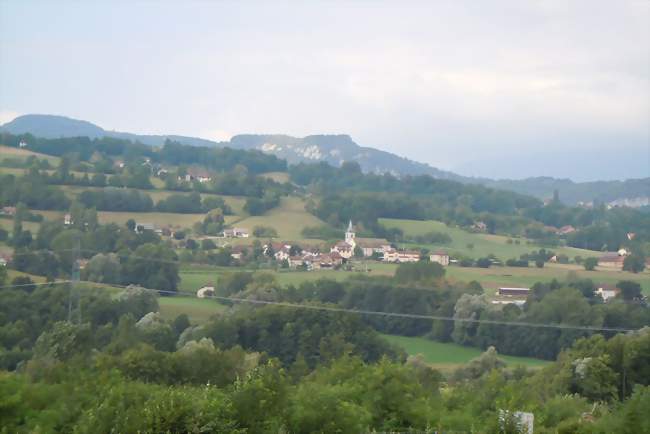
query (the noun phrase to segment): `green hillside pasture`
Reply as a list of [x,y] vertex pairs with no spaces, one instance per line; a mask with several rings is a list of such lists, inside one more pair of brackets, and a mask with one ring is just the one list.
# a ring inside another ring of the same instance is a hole
[[44,159],[48,161],[52,166],[57,166],[61,158],[57,157],[48,155],[31,151],[26,149],[16,148],[3,145],[0,145],[0,159],[5,158],[22,159],[26,159],[31,156],[34,156],[40,160]]
[[160,297],[158,300],[161,314],[165,319],[172,320],[179,315],[184,313],[188,315],[192,324],[202,324],[208,321],[213,315],[221,313],[225,311],[227,307],[211,299],[202,299],[183,296],[172,296],[170,297]]
[[279,206],[271,210],[264,215],[248,217],[236,222],[236,226],[246,228],[251,231],[256,226],[265,226],[272,227],[277,231],[279,239],[296,241],[303,240],[302,230],[308,226],[318,226],[324,224],[321,220],[306,211],[304,208],[305,203],[302,199],[295,197],[283,197]]
[[[429,220],[425,221],[392,219],[381,218],[379,222],[388,227],[393,227],[401,229],[405,235],[421,235],[431,231],[447,233],[452,239],[451,244],[428,244],[408,245],[412,247],[424,247],[432,250],[441,249],[453,254],[460,254],[475,258],[484,257],[492,253],[504,261],[510,258],[516,258],[525,253],[529,253],[542,247],[535,244],[526,244],[527,239],[518,239],[521,244],[507,244],[508,237],[504,236],[468,232],[456,227],[450,227],[441,222]],[[569,247],[557,246],[559,247],[545,247],[559,254],[565,254],[573,259],[576,255],[584,257],[599,256],[599,252],[597,252]],[[471,243],[473,247],[467,247]]]
[[[381,335],[388,341],[402,348],[410,355],[422,354],[425,361],[437,368],[444,370],[450,370],[460,366],[479,356],[482,352],[480,348],[462,346],[454,343],[443,343],[434,341],[420,337],[408,337],[393,335]],[[500,355],[500,358],[510,366],[522,365],[528,367],[541,367],[551,362],[543,360],[531,358]]]
[[498,287],[507,286],[518,286],[529,287],[538,282],[548,282],[555,278],[562,281],[567,279],[569,273],[574,274],[579,278],[589,278],[595,283],[615,284],[622,280],[631,280],[640,283],[645,294],[650,294],[650,271],[636,274],[624,271],[604,270],[587,271],[582,267],[575,265],[553,264],[546,264],[544,268],[528,267],[530,268],[512,267],[471,268],[452,266],[446,268],[446,275],[449,280],[468,281],[477,280],[491,296]]
[[[235,214],[239,215],[243,215],[243,206],[245,203],[245,198],[238,196],[229,196],[206,193],[201,193],[201,198],[212,197],[220,197],[230,206]],[[141,192],[149,195],[155,203],[157,203],[173,194],[189,194],[189,192],[183,192],[158,189],[151,190],[135,189]],[[68,197],[72,199],[82,192],[87,190],[92,191],[103,190],[103,187],[71,186],[61,186]]]

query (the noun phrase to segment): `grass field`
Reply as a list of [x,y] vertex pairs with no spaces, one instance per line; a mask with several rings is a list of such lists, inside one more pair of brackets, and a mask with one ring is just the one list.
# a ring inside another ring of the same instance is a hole
[[[452,239],[451,244],[428,244],[416,245],[420,247],[425,247],[432,250],[439,249],[445,250],[452,254],[461,254],[475,258],[484,257],[491,253],[503,260],[518,257],[522,254],[537,250],[541,247],[534,244],[526,244],[526,239],[519,239],[521,244],[508,244],[506,236],[475,233],[471,233],[456,227],[450,227],[439,221],[426,221],[387,219],[382,218],[379,222],[388,227],[395,227],[401,229],[405,235],[415,236],[434,231],[448,234]],[[560,246],[549,248],[559,254],[565,254],[572,258],[577,255],[582,257],[599,256],[599,252]],[[467,247],[471,243],[473,247]]]
[[31,156],[36,156],[39,160],[43,159],[47,160],[50,164],[55,166],[59,164],[60,158],[27,150],[27,149],[16,148],[3,145],[0,145],[0,158],[15,158],[26,159]]
[[569,273],[574,273],[579,278],[589,278],[595,283],[615,284],[622,280],[632,280],[640,283],[645,293],[650,295],[650,272],[646,271],[638,274],[622,271],[604,270],[587,271],[582,267],[575,265],[547,264],[541,269],[534,267],[524,268],[514,267],[468,268],[452,266],[446,268],[446,275],[449,280],[468,281],[476,280],[486,289],[493,290],[501,286],[520,286],[529,287],[537,282],[546,282],[556,279],[562,281],[566,280]]
[[[482,353],[482,349],[471,347],[467,347],[452,343],[442,343],[419,337],[408,337],[392,335],[381,335],[390,342],[401,347],[410,355],[422,354],[425,361],[438,368],[445,370],[453,369],[477,357]],[[531,358],[501,355],[500,358],[510,366],[523,365],[527,367],[541,367],[551,362],[543,360]]]
[[296,197],[283,197],[279,206],[271,210],[266,215],[248,217],[236,222],[237,226],[247,228],[251,230],[256,226],[260,225],[272,227],[277,231],[278,237],[284,240],[291,241],[303,240],[304,238],[301,232],[306,226],[315,226],[324,224],[321,220],[309,213],[304,208],[304,201]]
[[188,315],[192,324],[200,324],[204,323],[214,315],[224,311],[228,308],[212,299],[202,299],[179,296],[177,297],[162,297],[158,298],[161,315],[166,319],[172,320],[180,314],[184,313]]

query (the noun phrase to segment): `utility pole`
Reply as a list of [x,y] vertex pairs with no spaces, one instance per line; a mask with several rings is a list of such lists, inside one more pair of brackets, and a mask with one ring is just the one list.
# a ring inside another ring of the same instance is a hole
[[72,322],[72,305],[73,291],[75,294],[77,299],[78,313],[78,322],[81,323],[81,307],[80,294],[75,290],[77,285],[76,284],[79,280],[79,259],[80,241],[78,237],[76,241],[75,247],[72,252],[71,281],[69,285],[68,314],[68,322]]

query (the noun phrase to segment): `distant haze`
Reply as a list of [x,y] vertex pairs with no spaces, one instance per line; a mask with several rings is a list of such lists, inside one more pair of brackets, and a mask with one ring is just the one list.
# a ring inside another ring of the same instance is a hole
[[92,120],[105,128],[147,134],[179,134],[223,141],[240,133],[275,133],[302,136],[313,134],[350,134],[359,145],[370,146],[466,175],[513,178],[544,175],[584,180],[650,177],[650,1],[566,1],[312,2],[130,2],[0,1],[0,124],[24,113],[51,113]]

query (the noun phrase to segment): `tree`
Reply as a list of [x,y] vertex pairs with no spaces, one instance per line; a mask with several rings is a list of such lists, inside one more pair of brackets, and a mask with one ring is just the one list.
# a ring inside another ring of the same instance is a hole
[[621,290],[619,297],[627,301],[633,301],[642,299],[642,292],[641,285],[636,282],[627,280],[625,281],[621,281],[617,283],[617,287]]
[[537,268],[543,268],[545,263],[543,259],[539,258],[535,260],[535,264]]
[[586,271],[593,271],[598,264],[598,259],[594,257],[589,257],[585,259],[583,264]]
[[130,231],[134,231],[136,226],[136,223],[134,219],[128,219],[126,222],[126,226],[129,230]]
[[121,274],[122,268],[118,256],[112,252],[108,254],[97,254],[87,264],[83,271],[83,275],[85,280],[103,283],[121,283]]
[[623,270],[632,272],[633,273],[637,273],[642,272],[645,268],[645,259],[642,255],[633,253],[625,258],[623,264]]
[[148,243],[140,246],[135,250],[134,254],[128,257],[124,266],[124,271],[126,283],[133,283],[142,285],[147,288],[171,291],[176,291],[177,285],[180,279],[178,273],[178,259],[175,253],[171,248],[161,244],[157,244]]
[[[33,292],[36,287],[34,283],[30,277],[26,276],[17,276],[12,280],[11,285],[16,287],[16,289],[24,291],[29,293]],[[4,269],[4,267],[1,268]]]
[[479,258],[476,262],[476,266],[480,268],[488,268],[492,265],[492,261],[487,257],[481,257],[483,258]]

